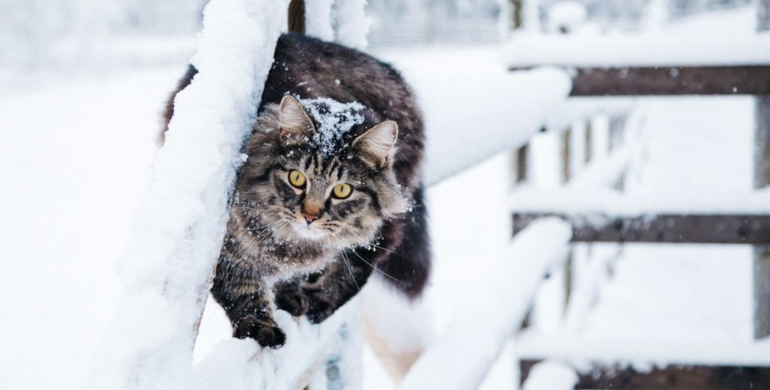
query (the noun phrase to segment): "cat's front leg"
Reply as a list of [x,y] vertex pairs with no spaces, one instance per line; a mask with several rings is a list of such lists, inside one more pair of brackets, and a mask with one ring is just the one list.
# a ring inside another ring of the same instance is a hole
[[293,316],[297,317],[301,316],[307,312],[309,305],[308,298],[303,294],[301,283],[304,278],[296,278],[284,281],[277,283],[274,287],[275,302],[278,309],[284,310]]
[[345,255],[340,257],[333,262],[322,272],[307,276],[302,284],[302,292],[307,298],[309,303],[307,313],[308,319],[314,323],[320,323],[326,320],[338,309],[346,303],[362,289],[374,269],[369,264],[373,264],[372,253],[368,251],[362,250],[355,253],[350,248]]
[[286,336],[276,323],[273,317],[272,304],[268,288],[262,279],[246,276],[250,274],[238,270],[236,265],[226,260],[220,259],[211,292],[215,299],[224,309],[233,327],[233,336],[240,339],[251,338],[255,340],[263,347],[279,348],[285,344]]

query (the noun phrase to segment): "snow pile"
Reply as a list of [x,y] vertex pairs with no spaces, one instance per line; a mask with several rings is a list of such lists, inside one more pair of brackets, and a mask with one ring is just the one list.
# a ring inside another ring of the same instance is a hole
[[569,366],[563,363],[556,361],[546,361],[537,364],[533,367],[527,380],[524,384],[523,390],[569,390],[573,389],[579,378],[573,369]]
[[337,0],[335,3],[336,31],[336,41],[341,44],[361,50],[365,49],[369,43],[367,38],[371,24],[371,20],[365,16],[365,12],[366,0]]
[[[126,295],[96,357],[87,385],[93,389],[171,389],[194,386],[191,359],[196,327],[208,289],[208,282],[219,252],[227,218],[227,204],[240,160],[238,153],[251,128],[265,79],[272,63],[272,54],[283,23],[288,2],[284,1],[278,6],[271,1],[213,0],[204,12],[204,29],[193,63],[199,71],[192,84],[176,97],[176,114],[171,123],[165,145],[158,153],[149,190],[134,219],[133,234],[121,261],[121,277],[126,289]],[[233,355],[239,354],[243,362],[257,347],[244,347],[234,341]],[[247,386],[249,381],[233,380]]]
[[[474,292],[473,296],[484,297],[484,302],[467,312],[462,313],[449,327],[442,337],[425,352],[415,364],[402,383],[401,389],[418,389],[435,388],[460,390],[477,387],[511,335],[519,328],[529,308],[538,285],[549,267],[563,260],[571,237],[571,228],[563,221],[556,219],[544,219],[537,222],[515,237],[509,249],[511,254],[510,258],[498,259],[498,263],[489,265],[490,273],[484,290]],[[501,311],[502,306],[507,310]]]
[[345,103],[338,102],[329,98],[318,98],[314,99],[304,99],[300,100],[302,105],[317,124],[319,125],[313,137],[313,142],[318,145],[325,156],[338,152],[334,148],[342,137],[350,131],[353,126],[363,123],[364,119],[362,112],[364,106],[357,102]]

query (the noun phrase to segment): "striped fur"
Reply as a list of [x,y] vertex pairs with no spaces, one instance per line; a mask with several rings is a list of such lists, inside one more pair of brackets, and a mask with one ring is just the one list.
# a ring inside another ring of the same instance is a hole
[[[235,337],[256,339],[262,346],[279,347],[285,342],[285,336],[271,316],[275,306],[297,316],[306,315],[314,322],[322,322],[360,290],[372,272],[380,272],[397,288],[411,298],[419,297],[431,272],[424,204],[418,178],[424,140],[422,120],[411,92],[398,73],[388,65],[355,50],[295,34],[281,36],[276,50],[274,65],[268,77],[254,130],[245,150],[248,157],[239,175],[226,234],[211,291],[231,320]],[[282,129],[280,103],[287,93],[302,99],[329,98],[342,103],[357,102],[365,107],[361,112],[364,120],[339,137],[331,147],[314,143],[312,131],[322,125],[313,117],[306,136],[295,137],[300,116],[293,116],[291,137]],[[330,190],[336,183],[348,183],[355,189],[348,199],[341,200],[330,196]],[[292,186],[287,176],[292,169],[302,172],[309,182],[305,189]],[[196,71],[192,66],[178,87],[180,91],[194,79]],[[308,223],[302,217],[307,209],[315,210],[319,219]],[[166,125],[173,113],[173,101],[166,109]],[[389,147],[388,135],[398,136],[394,148]],[[366,132],[385,122],[382,131]]]

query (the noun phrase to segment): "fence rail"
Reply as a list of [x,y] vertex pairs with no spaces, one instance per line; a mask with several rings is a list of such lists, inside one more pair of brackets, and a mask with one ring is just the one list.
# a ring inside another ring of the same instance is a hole
[[770,241],[770,215],[723,215],[719,214],[703,215],[661,214],[632,217],[621,217],[598,214],[574,214],[570,215],[546,213],[513,213],[513,235],[524,229],[536,220],[544,217],[557,216],[569,221],[573,230],[573,242],[655,243],[739,244],[767,245]]

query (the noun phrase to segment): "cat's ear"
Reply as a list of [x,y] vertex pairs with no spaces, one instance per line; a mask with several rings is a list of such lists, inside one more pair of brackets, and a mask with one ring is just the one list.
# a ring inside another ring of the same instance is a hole
[[302,136],[311,134],[314,130],[314,126],[309,116],[296,98],[290,95],[287,95],[282,98],[279,108],[279,119],[281,131],[281,138],[287,140],[292,138],[297,139]]
[[391,120],[386,120],[376,125],[354,140],[353,146],[366,155],[373,157],[378,167],[381,167],[387,164],[389,156],[395,145],[398,135],[398,127],[397,123]]

